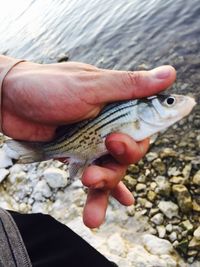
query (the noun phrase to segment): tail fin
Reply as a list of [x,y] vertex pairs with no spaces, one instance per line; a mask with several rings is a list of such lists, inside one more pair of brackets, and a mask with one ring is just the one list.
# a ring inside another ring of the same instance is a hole
[[10,139],[6,141],[5,144],[4,148],[8,156],[12,158],[17,160],[17,163],[31,163],[40,161],[45,160],[45,158],[44,153],[42,149],[41,144],[32,142],[21,142]]

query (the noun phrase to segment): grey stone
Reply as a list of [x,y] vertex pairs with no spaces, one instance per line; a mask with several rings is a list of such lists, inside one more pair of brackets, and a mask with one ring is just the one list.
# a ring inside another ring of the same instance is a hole
[[171,201],[160,201],[160,204],[159,202],[158,207],[167,218],[172,219],[173,217],[177,217],[178,215],[178,206],[174,203]]
[[0,172],[0,183],[8,176],[9,172],[10,171],[6,169],[2,169],[1,167]]
[[169,196],[171,192],[171,188],[170,184],[167,179],[163,176],[157,176],[155,179],[156,184],[157,182],[158,189],[158,193],[163,196]]
[[59,168],[50,167],[45,170],[43,174],[44,179],[45,179],[51,188],[61,188],[67,186],[67,185],[69,182],[69,173],[65,171],[58,169]]
[[155,223],[157,225],[161,225],[163,223],[164,219],[164,218],[163,214],[159,213],[155,215],[151,218],[151,222]]

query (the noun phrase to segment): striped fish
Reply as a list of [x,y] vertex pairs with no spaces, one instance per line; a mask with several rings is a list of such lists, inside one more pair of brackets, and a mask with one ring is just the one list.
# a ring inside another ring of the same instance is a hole
[[136,141],[140,141],[157,133],[165,129],[190,113],[195,104],[195,100],[189,96],[175,95],[158,95],[144,99],[132,100],[113,103],[109,104],[103,108],[99,115],[94,119],[87,120],[74,124],[60,127],[56,137],[53,141],[49,142],[35,143],[37,142],[19,142],[11,139],[6,142],[8,156],[10,153],[15,160],[16,158],[18,163],[28,163],[58,158],[66,158],[69,163],[70,178],[81,175],[84,169],[98,158],[108,153],[108,152],[105,146],[105,139],[110,133],[117,132],[128,134]]

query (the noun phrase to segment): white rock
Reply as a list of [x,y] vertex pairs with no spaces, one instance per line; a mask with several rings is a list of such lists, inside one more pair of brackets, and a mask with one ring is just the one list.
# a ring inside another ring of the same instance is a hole
[[170,254],[173,250],[173,248],[170,242],[166,240],[162,239],[159,238],[153,235],[148,234],[144,234],[142,238],[142,241],[145,247],[151,254],[158,255],[162,255],[167,254],[165,255],[170,255]]
[[175,242],[173,241],[177,240],[177,233],[176,232],[172,232],[171,234],[170,232],[169,238],[171,242]]
[[13,165],[12,159],[7,155],[5,150],[3,149],[4,148],[0,149],[0,168],[5,168]]
[[177,205],[171,201],[160,201],[160,204],[159,202],[158,207],[163,214],[168,218],[170,219],[174,217],[177,217],[178,215],[178,209],[179,209]]
[[164,226],[162,225],[158,226],[156,228],[158,232],[159,238],[164,238],[166,234],[166,230]]
[[194,237],[198,240],[200,240],[200,225],[194,232]]
[[155,215],[151,218],[151,221],[157,225],[161,225],[163,223],[164,219],[164,218],[163,214],[159,213]]
[[107,244],[109,249],[111,253],[121,256],[125,255],[126,251],[126,247],[124,241],[119,233],[115,233],[109,237],[107,241]]
[[[164,260],[167,264],[167,267],[177,267],[177,262],[173,259],[174,258],[168,255],[161,255],[160,258]],[[183,265],[182,267],[184,267]]]
[[147,153],[145,157],[146,157],[147,161],[151,162],[152,161],[157,158],[158,158],[158,154],[154,152],[150,152],[148,153]]
[[45,180],[46,180],[50,187],[55,188],[65,187],[68,184],[69,180],[69,176],[68,172],[64,171],[54,167],[49,167],[51,168],[46,169],[43,174]]
[[18,183],[24,180],[26,180],[27,176],[26,172],[22,171],[18,172],[15,172],[11,171],[8,177],[8,181],[12,184],[16,185]]
[[38,182],[34,188],[32,195],[33,198],[38,201],[42,201],[44,198],[45,197],[47,198],[51,196],[52,193],[49,186],[48,185],[45,180],[42,180]]
[[6,178],[9,173],[9,170],[5,169],[2,169],[1,167],[0,172],[0,183]]
[[46,204],[41,202],[34,202],[34,204],[32,206],[32,213],[39,213],[48,214],[49,212]]
[[[154,255],[152,255],[141,246],[139,245],[138,245],[134,247],[130,249],[130,250],[126,258],[128,260],[126,261],[131,263],[131,266],[138,267],[154,267],[152,266],[161,267],[169,267],[169,266],[165,260],[159,258],[161,257]],[[125,264],[124,266],[126,266]],[[120,267],[122,267],[121,265]]]

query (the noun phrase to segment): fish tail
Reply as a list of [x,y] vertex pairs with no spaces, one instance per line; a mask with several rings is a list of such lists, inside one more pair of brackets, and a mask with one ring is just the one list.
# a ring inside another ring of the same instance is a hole
[[31,163],[40,161],[45,160],[45,157],[44,152],[41,148],[41,142],[39,147],[39,143],[23,142],[17,141],[10,139],[5,142],[5,150],[8,156],[12,158],[17,160],[17,163]]

